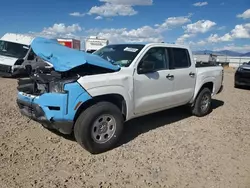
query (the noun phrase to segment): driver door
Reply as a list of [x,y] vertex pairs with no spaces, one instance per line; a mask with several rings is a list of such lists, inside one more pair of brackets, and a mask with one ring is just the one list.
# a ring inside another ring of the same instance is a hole
[[[150,112],[159,111],[170,107],[174,104],[172,99],[173,95],[174,80],[171,74],[171,70],[169,70],[169,59],[168,52],[167,48],[163,47],[153,47],[146,52],[141,60],[137,66],[137,70],[134,74],[134,111],[136,115],[150,113]],[[149,67],[150,63],[153,67],[149,68],[150,70],[143,71],[143,68]],[[144,61],[148,64],[147,66],[143,65]]]

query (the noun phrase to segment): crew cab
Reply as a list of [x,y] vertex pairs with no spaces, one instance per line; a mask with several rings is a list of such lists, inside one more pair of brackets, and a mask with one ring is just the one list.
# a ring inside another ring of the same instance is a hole
[[120,44],[108,45],[91,54],[70,49],[44,38],[36,38],[31,45],[35,53],[45,61],[53,66],[48,70],[38,70],[30,75],[30,78],[23,79],[19,79],[18,84],[18,92],[17,103],[22,114],[40,123],[49,129],[55,129],[64,134],[69,134],[74,133],[77,142],[90,153],[95,154],[107,151],[114,147],[122,134],[124,123],[134,118],[179,106],[188,105],[193,115],[200,117],[204,116],[210,113],[211,109],[212,96],[222,91],[223,73],[223,68],[220,66],[196,68],[191,51],[188,47],[180,45],[161,43],[137,44]]

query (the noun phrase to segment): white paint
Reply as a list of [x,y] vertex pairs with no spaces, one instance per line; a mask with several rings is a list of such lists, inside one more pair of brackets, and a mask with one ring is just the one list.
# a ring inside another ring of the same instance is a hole
[[[162,43],[152,43],[146,45],[136,57],[129,67],[123,68],[118,72],[94,75],[81,77],[78,81],[92,97],[100,96],[108,94],[118,94],[124,97],[127,107],[127,120],[133,119],[133,118],[167,109],[185,104],[192,104],[203,84],[210,82],[214,83],[212,95],[215,95],[219,90],[222,84],[222,74],[223,68],[219,66],[213,67],[195,68],[195,64],[193,56],[190,49],[187,46]],[[191,66],[187,68],[172,70],[162,70],[147,74],[137,74],[137,67],[146,52],[153,47],[162,47],[183,48],[188,50],[191,61]],[[169,74],[174,75],[174,79],[170,80],[165,77]],[[189,76],[190,72],[196,73],[194,77]]]
[[16,58],[5,56],[0,55],[0,64],[9,65],[9,66],[13,66],[17,60],[17,58]]
[[31,44],[34,39],[34,37],[26,35],[20,34],[10,33],[6,33],[0,40],[2,40],[10,42],[22,44],[27,45],[31,45]]

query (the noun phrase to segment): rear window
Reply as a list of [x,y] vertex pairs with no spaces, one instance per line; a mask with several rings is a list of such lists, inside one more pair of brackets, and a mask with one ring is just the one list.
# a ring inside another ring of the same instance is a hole
[[191,64],[189,54],[187,49],[177,48],[172,48],[174,63],[173,68],[177,69],[180,68],[187,68],[191,66]]

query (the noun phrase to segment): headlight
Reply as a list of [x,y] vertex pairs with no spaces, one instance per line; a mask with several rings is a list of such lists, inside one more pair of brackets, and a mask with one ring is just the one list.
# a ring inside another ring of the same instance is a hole
[[240,66],[237,70],[238,71],[242,71],[243,70]]
[[74,79],[61,80],[55,81],[51,81],[49,84],[49,92],[54,93],[65,93],[64,87],[65,85],[66,84],[75,82],[78,78],[72,78]]

